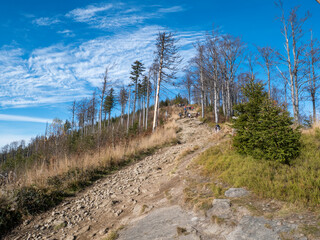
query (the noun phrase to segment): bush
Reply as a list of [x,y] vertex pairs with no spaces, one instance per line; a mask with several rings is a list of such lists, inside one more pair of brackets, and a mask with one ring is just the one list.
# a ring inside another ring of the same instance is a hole
[[292,126],[293,123],[288,111],[278,106],[275,101],[268,98],[267,94],[263,89],[263,84],[259,83],[255,83],[252,81],[246,85],[243,89],[244,94],[248,101],[235,106],[236,117],[233,121],[233,128],[236,128],[237,133],[233,140],[233,144],[239,153],[252,156],[257,159],[263,159],[277,161],[283,163],[288,163],[299,155],[301,146],[300,141],[301,134],[299,129],[293,129]]
[[50,192],[48,191],[49,190],[32,187],[24,187],[20,189],[16,195],[16,199],[19,210],[20,208],[24,213],[33,215],[38,213],[43,212],[58,204],[62,199],[63,198],[63,194],[61,192],[57,191]]
[[2,236],[8,232],[14,227],[21,222],[21,215],[18,211],[11,209],[11,206],[7,203],[0,201],[0,240]]

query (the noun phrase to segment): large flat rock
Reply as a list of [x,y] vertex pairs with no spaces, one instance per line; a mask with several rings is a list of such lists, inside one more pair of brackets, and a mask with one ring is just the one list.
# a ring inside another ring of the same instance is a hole
[[297,227],[294,225],[277,225],[276,221],[271,221],[261,217],[248,216],[244,216],[241,220],[239,224],[231,233],[227,235],[226,239],[229,240],[280,240],[279,234],[283,232],[290,232]]
[[193,240],[198,240],[200,239],[196,232],[192,227],[195,223],[197,218],[193,215],[184,211],[178,206],[173,206],[171,207],[163,208],[155,210],[143,218],[134,222],[128,226],[119,233],[119,240],[131,240],[135,239],[144,240],[170,240],[174,239]]
[[225,192],[225,196],[228,197],[235,198],[240,197],[244,197],[250,194],[249,193],[247,190],[246,190],[242,188],[231,188],[229,189]]

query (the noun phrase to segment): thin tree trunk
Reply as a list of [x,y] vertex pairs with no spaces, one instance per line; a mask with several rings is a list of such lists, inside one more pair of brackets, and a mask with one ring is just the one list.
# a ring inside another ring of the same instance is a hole
[[[200,73],[201,89],[201,102],[202,114],[202,118],[204,118],[204,84],[203,73],[202,66],[200,66],[201,70],[200,68]],[[201,62],[200,64],[202,64]]]
[[149,93],[150,95],[149,90],[149,79],[148,77],[147,86],[147,100],[146,115],[146,120],[145,129],[149,128],[148,127],[148,119],[149,105],[149,97],[150,99]]
[[163,59],[162,58],[163,56],[161,55],[160,65],[159,68],[157,84],[156,95],[156,100],[154,106],[154,111],[153,128],[153,132],[154,132],[157,126],[159,104],[159,100],[160,86],[161,77],[162,69],[162,63]]
[[219,94],[217,90],[218,90],[217,88],[217,84],[218,83],[214,82],[214,112],[215,122],[217,123],[219,122],[218,109],[218,94]]
[[270,67],[267,63],[267,68],[268,82],[268,94],[270,100],[271,97],[271,80],[270,71]]
[[137,83],[135,83],[135,92],[134,96],[133,111],[132,122],[132,126],[133,126],[135,118],[136,105],[137,95],[137,89],[138,91],[137,87]]
[[145,106],[145,100],[143,97],[143,128],[145,128],[145,121],[146,117],[145,116],[146,111]]
[[131,95],[131,90],[129,86],[129,92],[128,101],[128,105],[127,120],[127,134],[129,132],[129,128],[130,118],[130,109]]

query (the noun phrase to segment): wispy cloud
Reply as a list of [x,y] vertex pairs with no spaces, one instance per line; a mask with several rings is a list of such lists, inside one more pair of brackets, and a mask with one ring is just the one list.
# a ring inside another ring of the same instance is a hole
[[76,35],[73,33],[74,32],[68,29],[65,30],[59,31],[56,32],[58,33],[68,37],[73,37]]
[[107,5],[98,6],[90,5],[84,8],[78,8],[73,10],[66,14],[67,17],[70,17],[79,22],[89,22],[93,21],[93,17],[94,17],[98,14],[106,11],[112,8],[114,6],[111,4],[105,4]]
[[157,11],[160,13],[172,13],[184,11],[184,8],[181,6],[172,6],[174,7],[165,8],[161,8]]
[[78,8],[73,10],[66,14],[66,17],[72,18],[74,21],[79,22],[86,23],[95,28],[106,29],[114,29],[119,27],[126,26],[134,25],[138,23],[142,23],[147,17],[150,14],[145,14],[137,8],[128,8],[123,3],[119,3],[116,5],[108,4],[100,6],[89,5],[84,8]]
[[66,17],[72,18],[75,21],[89,24],[92,28],[107,29],[113,29],[126,26],[134,26],[143,23],[148,19],[156,18],[160,18],[164,16],[164,14],[179,12],[184,11],[184,8],[180,6],[176,6],[165,8],[158,6],[142,6],[138,7],[134,6],[129,6],[123,3],[117,3],[117,5],[109,4],[99,6],[91,5],[87,6],[83,8],[78,8],[73,10],[66,14]]
[[52,119],[37,118],[33,117],[21,116],[16,115],[12,115],[0,114],[0,121],[10,121],[17,122],[15,121],[26,122],[44,123],[48,123],[52,122]]
[[[115,66],[110,70],[110,80],[119,83],[128,83],[131,64],[136,60],[140,60],[148,66],[153,60],[154,47],[156,36],[163,28],[159,26],[147,26],[134,31],[122,32],[113,36],[96,38],[78,45],[66,45],[59,44],[44,48],[34,50],[28,59],[23,58],[23,51],[19,49],[4,50],[0,51],[0,98],[0,106],[5,107],[21,107],[66,102],[86,96],[89,96],[92,88],[100,86],[104,70],[107,65],[111,65]],[[192,44],[204,34],[200,32],[182,32],[177,35],[180,40],[181,49],[180,53],[184,59],[185,62],[191,58],[194,52]]]
[[41,17],[43,18],[38,18],[33,20],[32,22],[35,24],[36,24],[40,26],[47,26],[59,23],[62,21],[57,18]]
[[[67,102],[90,95],[93,88],[100,86],[103,72],[108,65],[114,66],[110,71],[110,77],[112,81],[126,84],[129,80],[130,68],[132,63],[136,60],[140,60],[147,65],[153,63],[153,55],[156,36],[163,28],[157,25],[148,25],[145,20],[153,18],[158,18],[167,14],[184,10],[181,6],[176,6],[165,8],[161,6],[130,6],[124,3],[117,3],[117,5],[113,4],[90,5],[82,8],[75,9],[66,14],[48,18],[42,18],[34,19],[35,23],[43,26],[68,21],[84,22],[90,27],[115,30],[113,34],[85,41],[68,44],[60,43],[43,48],[34,49],[27,57],[23,49],[4,47],[0,48],[0,107],[6,108],[13,107],[22,107],[44,105]],[[194,52],[192,44],[195,40],[201,37],[202,32],[185,32],[177,34],[182,47],[180,52],[186,62]],[[68,29],[60,29],[55,32],[68,37],[75,37],[72,25],[68,25]]]

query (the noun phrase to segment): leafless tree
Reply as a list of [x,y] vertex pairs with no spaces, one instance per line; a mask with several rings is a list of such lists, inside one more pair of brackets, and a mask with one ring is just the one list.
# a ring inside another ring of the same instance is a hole
[[313,38],[313,34],[311,30],[311,37],[310,42],[308,47],[308,51],[306,51],[306,60],[308,68],[307,69],[307,75],[308,83],[306,87],[307,90],[310,94],[312,104],[313,112],[313,121],[315,122],[317,118],[316,115],[316,106],[317,92],[320,86],[319,81],[319,76],[318,71],[320,59],[320,47],[319,41]]
[[103,79],[102,86],[100,90],[100,100],[99,117],[99,131],[101,134],[101,128],[102,116],[102,112],[104,100],[105,95],[107,88],[108,75],[109,67],[107,67],[104,74]]
[[94,132],[94,125],[95,125],[97,109],[96,110],[97,102],[96,95],[96,91],[94,91],[88,107],[88,118],[90,122],[91,120],[91,128],[93,134]]
[[127,133],[129,132],[130,118],[130,111],[131,95],[131,86],[133,85],[129,84],[128,87],[128,102],[127,106],[128,104],[127,119]]
[[216,30],[212,30],[211,34],[207,34],[205,44],[206,49],[205,50],[205,65],[206,73],[208,81],[208,87],[210,90],[211,99],[213,106],[213,114],[216,124],[219,120],[218,107],[219,109],[219,87],[222,85],[221,80],[221,60],[222,60],[220,51],[221,43],[221,38]]
[[305,45],[302,41],[303,33],[303,25],[308,18],[309,14],[307,13],[302,19],[297,16],[298,7],[293,8],[290,13],[288,17],[286,17],[282,1],[280,0],[275,4],[280,8],[281,12],[281,17],[279,18],[282,24],[282,28],[281,32],[284,37],[285,43],[285,54],[277,52],[278,59],[283,62],[286,66],[288,68],[289,78],[285,78],[285,76],[283,73],[282,75],[288,83],[290,88],[291,95],[291,99],[293,107],[294,119],[296,124],[299,124],[299,98],[301,93],[304,86],[304,80],[300,73],[302,73],[303,62],[301,58],[302,58],[305,50]]
[[149,109],[150,99],[150,95],[152,91],[152,87],[150,82],[150,78],[152,73],[152,71],[150,67],[148,74],[147,81],[147,102],[146,111],[145,115],[146,113],[145,125],[145,129],[149,128],[148,127],[148,123]]
[[153,132],[157,126],[158,114],[158,110],[159,96],[161,84],[162,81],[167,80],[174,78],[177,68],[177,63],[179,63],[180,57],[178,54],[178,50],[176,44],[177,41],[172,33],[164,32],[160,32],[156,40],[155,62],[158,64],[158,76],[156,93],[156,97],[154,107]]
[[268,93],[270,99],[271,97],[271,72],[273,67],[275,63],[275,58],[274,60],[275,55],[273,50],[272,48],[267,46],[268,47],[258,47],[258,51],[260,54],[262,58],[263,63],[259,63],[263,68],[266,71],[268,79]]
[[194,83],[194,81],[192,77],[192,72],[188,70],[186,70],[185,73],[185,75],[181,82],[181,87],[185,88],[186,90],[187,88],[188,100],[189,104],[191,104],[191,93],[192,87]]
[[200,94],[201,100],[201,114],[202,118],[204,118],[205,98],[205,85],[204,62],[204,45],[203,45],[198,42],[195,46],[197,51],[197,55],[194,59],[195,62],[197,66],[199,74],[200,86],[200,90],[201,96]]
[[73,104],[69,107],[69,111],[71,112],[72,117],[71,124],[72,130],[74,130],[75,124],[75,118],[76,106],[76,102],[75,100],[71,103]]
[[128,92],[125,88],[124,86],[120,89],[119,96],[119,100],[121,107],[121,124],[123,127],[123,123],[124,119],[123,118],[126,105],[126,104],[128,100]]

